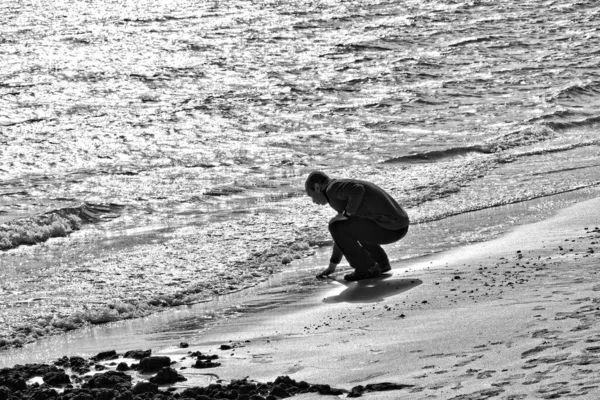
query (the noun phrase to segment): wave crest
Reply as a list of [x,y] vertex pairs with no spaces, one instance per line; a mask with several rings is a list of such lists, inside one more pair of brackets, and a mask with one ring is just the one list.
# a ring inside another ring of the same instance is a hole
[[31,245],[44,242],[50,238],[55,237],[64,237],[75,231],[80,229],[83,223],[90,223],[99,222],[115,218],[119,216],[123,206],[114,204],[102,205],[96,204],[84,203],[78,206],[64,208],[25,218],[19,218],[0,225],[0,250],[8,250],[23,245]]

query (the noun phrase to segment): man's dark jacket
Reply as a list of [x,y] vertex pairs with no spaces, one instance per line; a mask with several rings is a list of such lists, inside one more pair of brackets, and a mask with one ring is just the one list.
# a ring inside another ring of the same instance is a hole
[[367,181],[352,179],[333,179],[326,188],[325,195],[331,207],[339,213],[347,213],[348,215],[372,220],[382,227],[391,230],[397,230],[405,228],[409,225],[409,219],[407,214],[397,202],[385,191],[373,183]]

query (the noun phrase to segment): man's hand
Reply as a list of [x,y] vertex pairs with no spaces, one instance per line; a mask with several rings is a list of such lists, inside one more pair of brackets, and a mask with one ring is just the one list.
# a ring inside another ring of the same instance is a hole
[[317,274],[316,278],[319,279],[326,278],[331,274],[335,272],[337,265],[338,264],[330,263],[328,267],[324,270],[318,274]]

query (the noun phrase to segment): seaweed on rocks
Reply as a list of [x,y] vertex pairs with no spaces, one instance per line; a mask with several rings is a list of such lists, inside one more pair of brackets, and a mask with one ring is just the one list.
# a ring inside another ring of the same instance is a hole
[[56,365],[65,368],[70,368],[74,372],[82,375],[87,373],[91,371],[91,366],[93,362],[88,361],[81,357],[75,356],[71,357],[63,356],[53,363]]
[[200,352],[201,351],[196,351],[188,354],[192,357],[196,357],[196,362],[191,366],[194,368],[203,369],[208,368],[212,368],[220,366],[221,364],[217,362],[212,361],[220,357],[217,355],[207,355]]
[[[343,389],[334,388],[327,384],[311,384],[304,381],[297,381],[287,376],[279,376],[272,382],[261,383],[246,378],[234,380],[226,384],[219,381],[203,387],[188,387],[177,393],[171,385],[188,380],[171,366],[171,358],[164,356],[149,356],[142,358],[139,364],[131,367],[141,373],[157,372],[147,380],[136,374],[124,373],[120,362],[113,371],[114,362],[104,366],[110,370],[90,376],[86,374],[95,361],[104,360],[111,360],[118,356],[114,350],[100,353],[88,360],[78,357],[63,357],[57,360],[54,365],[38,364],[16,365],[11,368],[0,369],[0,400],[43,399],[65,400],[69,399],[112,400],[138,400],[159,398],[163,400],[188,399],[203,400],[220,399],[249,400],[281,399],[307,393],[314,393],[337,396],[348,393],[348,397],[358,397],[367,392],[397,390],[411,387],[411,385],[388,383],[371,384],[364,386],[356,386],[349,392]],[[196,364],[218,366],[213,360],[218,359],[218,355],[207,355],[197,351],[188,354],[196,359]],[[43,377],[44,384],[27,384],[32,377]],[[56,365],[73,370],[75,375],[68,376],[64,369]],[[144,354],[149,352],[128,353],[130,356]],[[58,392],[55,387],[64,388],[62,392]],[[162,390],[161,386],[170,386]],[[76,370],[82,371],[78,376]],[[204,367],[193,365],[197,368]]]
[[150,357],[145,357],[141,359],[139,365],[138,363],[137,369],[142,372],[154,372],[159,370],[165,367],[169,367],[171,363],[171,359],[166,356],[148,356]]
[[125,352],[124,357],[125,358],[141,359],[146,357],[150,357],[152,352],[149,348],[148,350],[133,350]]
[[[272,382],[262,383],[248,380],[248,378],[233,380],[229,384],[214,383],[204,387],[187,387],[180,393],[173,393],[172,387],[161,391],[159,385],[170,385],[187,379],[169,366],[162,367],[157,374],[148,381],[139,379],[134,385],[132,376],[122,372],[111,370],[91,376],[83,376],[83,383],[79,386],[80,378],[75,379],[60,393],[51,386],[62,386],[66,383],[64,370],[52,365],[32,364],[26,366],[17,366],[0,370],[0,400],[51,399],[65,400],[69,399],[110,400],[126,400],[158,398],[163,400],[188,399],[204,400],[221,399],[249,400],[286,398],[305,393],[318,393],[322,395],[340,395],[348,391],[334,388],[326,384],[310,384],[304,381],[296,381],[288,376],[279,376]],[[33,376],[39,376],[46,373],[62,378],[40,385],[36,383],[28,385],[27,380]],[[64,357],[59,360],[65,364],[71,359]]]
[[370,392],[388,391],[395,390],[399,390],[412,387],[414,385],[400,384],[385,382],[384,383],[370,384],[364,386],[360,385],[353,387],[347,397],[352,398],[361,397],[363,393]]
[[95,356],[90,359],[97,362],[99,361],[112,360],[118,358],[118,356],[115,350],[110,350],[108,351],[100,352]]
[[87,382],[82,385],[82,388],[103,388],[119,390],[124,389],[130,389],[132,385],[132,377],[129,375],[122,372],[116,371],[107,371],[107,372],[95,375],[90,378]]
[[149,379],[150,382],[159,385],[171,384],[188,380],[172,368],[168,367],[164,367],[159,370],[157,374]]

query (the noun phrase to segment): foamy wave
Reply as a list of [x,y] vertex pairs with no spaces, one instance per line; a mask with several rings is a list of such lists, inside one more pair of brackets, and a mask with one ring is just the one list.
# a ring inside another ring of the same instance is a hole
[[493,137],[487,140],[483,146],[487,148],[492,152],[496,152],[532,144],[548,140],[553,138],[557,135],[554,129],[544,124],[535,124],[533,125],[525,126],[513,131]]
[[480,145],[475,145],[473,146],[457,147],[448,149],[431,151],[398,157],[386,160],[384,163],[420,163],[434,161],[459,156],[463,156],[472,153],[489,153],[494,152],[488,148],[490,146]]
[[112,204],[106,205],[99,205],[84,203],[82,205],[55,210],[42,214],[27,218],[22,218],[0,225],[0,250],[8,250],[23,245],[31,245],[43,242],[53,237],[64,237],[75,231],[80,229],[82,224],[96,222],[119,217],[119,212],[123,207],[119,205]]
[[579,82],[568,85],[558,90],[550,96],[550,100],[571,99],[579,99],[583,97],[588,96],[597,97],[600,93],[600,82],[594,81],[587,82]]
[[[567,110],[559,110],[544,115],[528,121],[530,122],[534,122],[555,130],[560,130],[577,127],[592,125],[600,121],[600,115],[588,115]],[[576,118],[583,115],[585,116],[582,118]]]
[[556,134],[554,130],[547,126],[542,124],[528,126],[503,134],[491,138],[482,143],[469,146],[463,146],[425,152],[392,158],[384,161],[384,163],[422,163],[442,160],[477,153],[487,154],[494,153],[509,149],[527,145],[547,140],[553,138]]
[[453,47],[475,43],[476,43],[494,40],[498,36],[488,35],[487,36],[463,38],[448,44],[448,47]]

